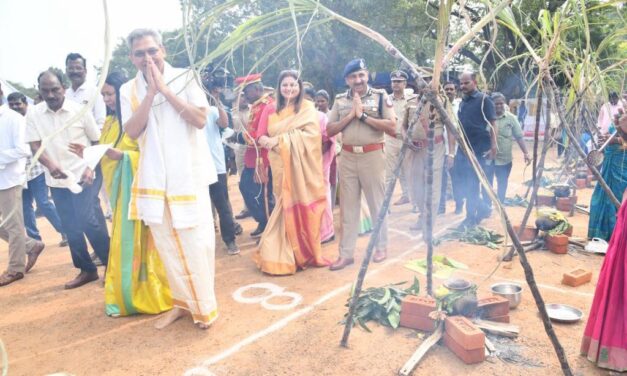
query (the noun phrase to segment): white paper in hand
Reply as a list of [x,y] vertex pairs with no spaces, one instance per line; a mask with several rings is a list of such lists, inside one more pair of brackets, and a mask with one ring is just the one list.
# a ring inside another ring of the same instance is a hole
[[100,144],[87,147],[83,150],[83,158],[87,165],[93,171],[97,165],[108,149],[112,147],[112,144]]
[[62,185],[64,189],[65,188],[69,189],[72,193],[77,194],[82,192],[82,186],[78,184],[80,176],[78,179],[71,171],[67,170],[63,170],[63,172],[67,177],[64,179],[56,179],[56,181]]

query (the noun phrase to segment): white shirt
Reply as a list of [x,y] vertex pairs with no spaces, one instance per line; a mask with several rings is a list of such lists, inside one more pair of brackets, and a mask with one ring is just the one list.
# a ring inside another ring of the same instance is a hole
[[[69,150],[69,143],[76,143],[88,146],[99,140],[100,131],[91,113],[87,112],[78,120],[50,139],[47,144],[45,151],[49,157],[59,165],[61,169],[71,171],[77,178],[81,176],[86,166],[85,161]],[[28,111],[26,118],[26,142],[41,141],[48,138],[55,132],[61,129],[80,112],[82,106],[69,100],[64,100],[63,106],[56,112],[51,111],[45,102],[41,102]],[[51,176],[49,170],[45,167],[45,178],[48,186],[60,188],[65,186]]]
[[11,109],[6,105],[0,106],[0,191],[25,184],[25,169],[26,157],[30,156],[30,152],[28,146],[25,141],[25,134],[24,117]]
[[[162,93],[158,93],[154,98],[151,112],[159,126],[159,130],[162,150],[165,161],[166,181],[182,183],[175,176],[185,170],[181,165],[181,148],[189,149],[191,160],[191,169],[192,179],[196,186],[206,186],[217,182],[217,172],[205,135],[205,130],[192,127],[181,117],[179,113],[165,98]],[[189,70],[171,67],[168,63],[164,63],[164,80],[171,89],[183,87],[185,89],[174,89],[175,93],[183,100],[196,107],[208,109],[209,105],[207,101],[206,95],[191,74]],[[133,116],[132,102],[134,81],[131,80],[120,87],[120,102],[122,117],[126,121]],[[183,145],[177,144],[166,135],[179,128],[186,129],[190,140],[189,144]],[[141,86],[145,93],[147,85],[142,74],[138,73],[137,77],[140,81],[136,84]],[[146,158],[142,162],[147,163]]]
[[106,118],[106,107],[102,95],[97,92],[97,87],[84,82],[75,92],[71,87],[66,90],[65,97],[73,101],[82,105],[87,104],[94,94],[96,97],[92,111],[93,116],[99,128],[102,129]]
[[224,149],[220,132],[220,128],[217,122],[219,118],[219,112],[218,108],[214,106],[210,106],[208,111],[207,120],[204,130],[206,138],[215,166],[217,174],[226,174],[226,166]]

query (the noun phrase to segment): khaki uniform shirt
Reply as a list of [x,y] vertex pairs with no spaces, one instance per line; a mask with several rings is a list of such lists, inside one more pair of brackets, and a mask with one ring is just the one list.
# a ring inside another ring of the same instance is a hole
[[[436,111],[429,103],[425,103],[422,109],[420,116],[416,115],[416,111],[420,98],[416,96],[407,102],[401,123],[404,130],[408,130],[409,126],[415,122],[411,137],[412,141],[422,141],[427,140],[427,132],[430,120],[430,115],[434,115],[434,136],[443,136],[445,128],[444,125]],[[442,99],[442,103],[451,117],[451,104],[448,100]]]
[[393,106],[396,117],[396,134],[398,135],[402,133],[402,130],[404,114],[408,102],[417,98],[417,94],[404,94],[401,98],[397,98],[393,95],[389,96],[393,103]]
[[[358,146],[380,143],[384,143],[384,132],[376,129],[355,117],[342,131],[342,142],[347,145]],[[369,88],[365,95],[361,97],[364,112],[370,117],[378,119],[395,119],[393,104],[384,90]],[[332,108],[328,115],[329,122],[336,122],[348,115],[352,109],[353,100],[350,90],[345,93],[337,95]]]

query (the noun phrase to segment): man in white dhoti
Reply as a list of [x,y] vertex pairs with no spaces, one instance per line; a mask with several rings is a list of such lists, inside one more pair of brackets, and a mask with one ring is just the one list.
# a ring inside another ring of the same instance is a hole
[[166,55],[160,34],[151,29],[136,29],[126,38],[130,49],[130,59],[138,70],[137,76],[120,88],[122,119],[125,131],[131,138],[137,139],[140,146],[139,166],[133,183],[129,214],[132,219],[141,219],[149,226],[157,249],[165,267],[172,294],[174,308],[160,319],[155,326],[160,329],[189,314],[198,327],[206,330],[218,315],[214,290],[215,248],[215,235],[208,186],[217,181],[217,174],[202,129],[205,125],[208,106],[205,94],[196,81],[192,71],[171,67],[164,59]]

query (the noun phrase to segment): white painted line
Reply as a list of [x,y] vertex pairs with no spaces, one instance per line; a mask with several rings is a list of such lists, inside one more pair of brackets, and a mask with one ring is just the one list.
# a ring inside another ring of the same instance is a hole
[[[563,294],[572,295],[578,295],[584,297],[593,297],[594,295],[593,293],[589,293],[576,291],[572,290],[566,290],[550,285],[543,284],[541,283],[537,283],[538,286],[544,289],[555,291]],[[492,276],[491,278],[496,280],[508,282],[513,282],[526,285],[527,281],[526,280],[510,279],[505,278],[497,276]],[[485,277],[485,275],[464,270],[457,270],[456,272],[462,273],[475,276],[481,277]]]
[[[270,334],[281,329],[291,322],[310,312],[316,307],[325,303],[331,299],[351,288],[352,283],[347,283],[329,292],[321,297],[312,304],[301,309],[275,322],[269,326],[249,336],[225,350],[202,362],[202,367],[209,367],[235,354],[245,347]],[[391,258],[384,264],[368,273],[367,277],[377,274],[383,270],[399,261],[413,252],[426,244],[422,240],[411,248],[395,257]],[[411,238],[415,238],[407,232],[400,230],[393,231],[399,233]],[[445,228],[434,233],[434,237],[439,235],[447,229]],[[190,376],[192,373],[187,373],[200,369],[197,367],[189,370],[185,373]]]

